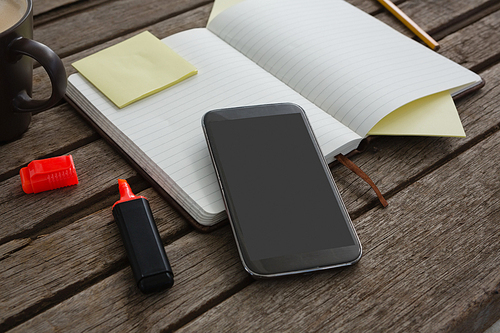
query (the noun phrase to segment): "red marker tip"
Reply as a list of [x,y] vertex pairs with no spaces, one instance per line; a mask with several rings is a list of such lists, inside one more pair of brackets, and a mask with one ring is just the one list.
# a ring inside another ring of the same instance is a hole
[[120,200],[116,202],[113,206],[113,208],[116,204],[136,199],[140,199],[141,198],[146,199],[145,197],[141,196],[136,196],[132,191],[130,186],[127,181],[122,179],[118,179],[120,198]]
[[137,198],[132,191],[127,181],[122,179],[118,179],[120,196],[120,201],[125,201],[132,200]]

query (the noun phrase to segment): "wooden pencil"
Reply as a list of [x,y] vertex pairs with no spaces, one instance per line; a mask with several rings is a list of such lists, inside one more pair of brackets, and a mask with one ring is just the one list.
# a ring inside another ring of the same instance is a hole
[[432,49],[436,51],[439,49],[439,44],[410,18],[393,3],[389,0],[379,0],[377,1],[387,9],[399,20],[414,33]]

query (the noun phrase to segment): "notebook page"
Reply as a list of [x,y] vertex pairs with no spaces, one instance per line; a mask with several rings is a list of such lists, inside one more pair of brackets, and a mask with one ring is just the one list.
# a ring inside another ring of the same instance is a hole
[[[117,108],[89,83],[81,77],[77,80],[72,77],[71,82],[79,88],[96,108],[142,151],[151,162],[166,173],[170,179],[166,182],[181,192],[178,197],[172,195],[178,202],[184,202],[183,207],[190,212],[188,202],[193,201],[199,205],[202,211],[214,214],[223,211],[224,207],[206,144],[201,124],[201,118],[207,111],[219,108],[280,102],[291,102],[302,106],[307,114],[323,152],[347,152],[356,148],[361,138],[349,129],[328,115],[225,43],[206,29],[193,29],[168,37],[162,41],[199,70],[197,74],[159,93],[121,109]],[[161,185],[165,180],[154,179]]]
[[383,117],[400,106],[424,96],[480,81],[479,76],[401,34],[369,15],[341,0],[246,0],[226,10],[213,19],[208,26],[210,30],[282,81],[363,137]]

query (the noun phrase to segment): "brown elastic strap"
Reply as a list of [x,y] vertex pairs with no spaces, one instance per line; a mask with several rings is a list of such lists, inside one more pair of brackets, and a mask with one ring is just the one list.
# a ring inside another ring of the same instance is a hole
[[389,204],[387,202],[380,191],[372,180],[354,163],[342,154],[340,154],[334,157],[339,161],[339,162],[352,171],[362,179],[370,185],[377,195],[381,204],[385,207]]

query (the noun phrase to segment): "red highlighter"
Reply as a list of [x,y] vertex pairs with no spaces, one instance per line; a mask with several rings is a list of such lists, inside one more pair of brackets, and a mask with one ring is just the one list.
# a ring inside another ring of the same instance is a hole
[[158,291],[172,287],[174,282],[172,270],[167,257],[147,199],[142,196],[135,196],[126,180],[118,179],[119,184],[120,200],[113,205],[113,215],[120,231],[126,250],[129,261],[137,284],[140,290],[144,293],[149,293]]

